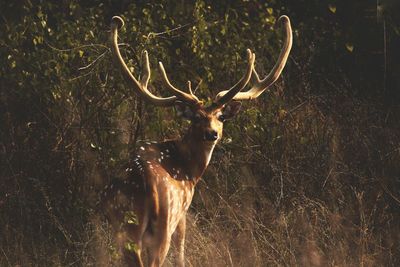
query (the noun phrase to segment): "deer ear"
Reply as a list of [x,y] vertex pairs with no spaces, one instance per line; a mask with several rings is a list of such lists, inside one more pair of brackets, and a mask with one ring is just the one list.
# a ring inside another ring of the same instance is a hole
[[224,106],[222,110],[222,114],[224,118],[224,120],[228,120],[234,117],[239,112],[241,107],[241,103],[237,101],[232,101]]
[[177,115],[186,119],[191,120],[193,119],[195,113],[193,111],[189,106],[180,101],[176,101],[175,106],[176,111]]

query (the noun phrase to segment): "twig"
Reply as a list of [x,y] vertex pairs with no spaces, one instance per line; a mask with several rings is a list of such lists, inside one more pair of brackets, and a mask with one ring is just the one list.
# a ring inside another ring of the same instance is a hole
[[329,171],[328,175],[327,175],[325,180],[322,186],[323,190],[324,189],[329,178],[330,177],[333,170],[333,169],[332,167]]
[[159,35],[169,34],[173,32],[181,29],[192,25],[193,24],[195,23],[193,22],[191,23],[187,23],[185,24],[172,29],[161,32],[155,33],[156,32],[151,32],[147,35],[147,39],[151,38],[152,37],[161,36]]
[[94,71],[92,70],[84,74],[74,77],[68,80],[71,81],[69,82],[76,80],[78,80],[79,79],[90,75],[93,74]]
[[381,186],[388,195],[396,201],[399,206],[400,204],[400,199],[397,197],[393,195],[393,194],[383,182],[382,179],[378,178],[379,182]]
[[203,180],[199,180],[205,184],[206,189],[216,194],[221,201],[228,207],[235,219],[237,223],[238,228],[241,230],[243,230],[243,227],[239,224],[240,221],[236,213],[229,203],[217,192],[209,187],[206,182],[202,179]]
[[100,47],[103,48],[108,49],[110,48],[105,45],[99,44],[91,44],[81,45],[73,48],[61,49],[55,47],[50,44],[49,42],[45,41],[45,44],[51,48],[52,49],[59,52],[68,52],[73,51],[75,50],[89,47],[94,48]]
[[35,178],[30,178],[30,180],[34,182],[34,184],[40,191],[45,201],[45,205],[47,209],[49,217],[52,219],[57,228],[63,235],[68,244],[73,244],[73,242],[70,237],[70,235],[67,231],[63,226],[60,221],[56,216],[53,211],[53,210],[50,199],[47,193],[45,188],[44,188],[39,180]]
[[307,100],[303,102],[298,105],[287,112],[291,114],[292,113],[303,106],[304,105],[308,102],[310,101],[308,100]]
[[97,62],[100,58],[104,57],[104,56],[108,51],[108,50],[104,52],[99,56],[95,59],[89,64],[86,66],[78,68],[78,70],[83,70],[87,69]]
[[7,255],[3,249],[4,248],[0,248],[5,257],[8,264],[8,266],[12,266],[12,264],[11,264]]

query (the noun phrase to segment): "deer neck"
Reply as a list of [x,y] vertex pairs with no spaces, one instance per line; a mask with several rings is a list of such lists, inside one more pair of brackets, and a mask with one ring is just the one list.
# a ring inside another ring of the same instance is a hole
[[209,163],[215,146],[217,142],[193,141],[192,137],[189,133],[183,137],[178,144],[178,148],[180,152],[182,159],[186,160],[187,168],[187,172],[193,180],[198,181],[201,177],[206,169]]

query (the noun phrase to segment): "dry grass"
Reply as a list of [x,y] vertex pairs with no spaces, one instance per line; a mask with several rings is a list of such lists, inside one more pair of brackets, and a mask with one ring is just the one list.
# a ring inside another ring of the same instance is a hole
[[[186,266],[397,266],[399,262],[399,218],[395,175],[397,169],[392,163],[399,159],[398,151],[390,154],[371,169],[367,165],[376,161],[373,154],[374,146],[385,148],[397,140],[392,131],[379,127],[372,131],[362,123],[342,126],[322,115],[316,106],[306,104],[302,110],[282,120],[280,130],[282,137],[272,144],[267,140],[257,146],[250,146],[251,138],[243,139],[242,145],[250,147],[244,149],[234,144],[223,145],[216,151],[214,160],[203,180],[199,185],[190,211],[186,244]],[[11,197],[2,210],[1,266],[118,266],[109,227],[103,220],[92,211],[73,212],[70,219],[60,212],[56,196],[49,194],[45,186],[32,179],[33,188],[25,187],[18,192],[19,199]],[[171,252],[164,266],[174,266]],[[95,195],[88,187],[88,199],[93,199]],[[384,170],[392,170],[381,179]]]
[[[259,102],[257,108],[270,116],[255,116],[251,107],[235,123],[227,126],[226,139],[236,140],[222,144],[215,151],[212,162],[203,179],[198,185],[189,215],[186,243],[186,266],[398,266],[400,262],[399,169],[400,155],[398,147],[400,135],[398,127],[390,122],[396,119],[383,116],[380,107],[368,106],[349,97],[333,98],[321,105],[318,99],[296,100],[285,99],[286,106],[300,107],[292,110],[279,104],[281,97],[277,93],[275,104]],[[102,188],[102,177],[106,177],[98,167],[101,157],[94,152],[81,150],[82,154],[72,151],[72,158],[64,159],[68,164],[53,181],[77,182],[72,186],[60,185],[42,177],[27,177],[23,171],[14,173],[3,181],[5,185],[0,204],[0,266],[121,266],[114,253],[112,236],[109,227],[92,209],[96,200],[97,188]],[[164,266],[174,266],[171,252]],[[50,154],[48,165],[52,166],[61,159],[53,158]],[[9,155],[7,166],[18,166]],[[117,164],[108,174],[118,169]],[[79,170],[84,162],[87,166]]]

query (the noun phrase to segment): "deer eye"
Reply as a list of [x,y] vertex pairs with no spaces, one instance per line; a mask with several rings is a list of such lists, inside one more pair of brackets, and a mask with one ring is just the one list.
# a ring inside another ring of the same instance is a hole
[[193,123],[194,122],[198,122],[201,121],[202,118],[200,114],[196,113],[192,118]]
[[219,121],[224,122],[226,118],[223,114],[221,114],[217,117]]

